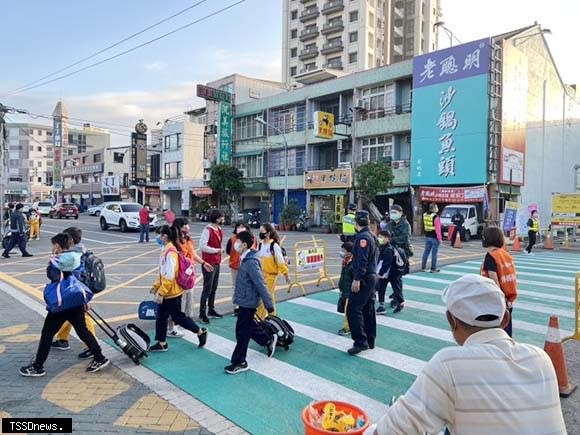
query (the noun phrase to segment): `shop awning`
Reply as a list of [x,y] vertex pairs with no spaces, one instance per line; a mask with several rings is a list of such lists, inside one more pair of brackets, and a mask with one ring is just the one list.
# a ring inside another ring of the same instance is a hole
[[313,189],[309,191],[311,196],[342,196],[346,195],[346,189]]
[[263,154],[264,151],[262,150],[255,150],[253,151],[246,151],[238,152],[234,153],[233,157],[239,157],[250,156],[254,156]]
[[388,191],[381,193],[379,193],[378,196],[396,195],[397,194],[405,193],[409,191],[409,187],[407,186],[403,186],[405,187],[393,187],[386,190]]

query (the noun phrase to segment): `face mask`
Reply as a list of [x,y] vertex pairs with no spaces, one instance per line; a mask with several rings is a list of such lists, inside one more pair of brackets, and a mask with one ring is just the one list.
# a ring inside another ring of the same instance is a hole
[[267,234],[267,233],[260,232],[259,234],[259,238],[262,240],[264,240],[266,238]]
[[384,245],[388,242],[387,241],[385,238],[381,237],[380,238],[379,236],[378,241],[380,245]]
[[401,219],[402,215],[400,213],[396,212],[392,212],[390,213],[390,217],[393,221],[397,222]]
[[247,230],[244,228],[239,228],[236,230],[236,234],[239,234]]
[[163,241],[162,241],[160,236],[158,236],[155,240],[157,244],[161,247],[163,246]]
[[342,259],[344,259],[346,256],[345,252],[341,252],[343,251],[339,252],[339,257]]
[[234,248],[236,252],[241,253],[242,251],[242,243],[240,241],[236,241],[234,245]]

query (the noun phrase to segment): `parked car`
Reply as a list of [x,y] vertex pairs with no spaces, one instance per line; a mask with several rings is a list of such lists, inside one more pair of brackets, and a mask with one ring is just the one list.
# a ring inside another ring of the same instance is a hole
[[66,218],[72,218],[79,219],[79,211],[78,207],[74,204],[70,203],[61,203],[55,205],[51,210],[49,214],[50,218],[54,219],[57,218],[61,219]]
[[49,216],[53,205],[54,204],[50,201],[38,201],[33,204],[33,208],[37,209],[40,215],[45,216]]
[[88,215],[93,216],[99,217],[103,208],[106,204],[107,203],[102,203],[100,204],[95,206],[89,207],[87,211]]
[[[138,230],[140,226],[139,219],[139,213],[142,208],[141,204],[126,202],[109,202],[102,208],[99,221],[101,230],[106,231],[112,226],[117,227],[123,232],[126,232],[131,229]],[[154,213],[149,213],[150,230],[156,229],[158,225],[157,215]]]
[[446,234],[452,222],[451,220],[458,210],[465,219],[464,226],[465,241],[469,241],[473,237],[480,237],[483,230],[483,213],[481,204],[452,204],[445,206],[441,214],[441,221],[442,231]]

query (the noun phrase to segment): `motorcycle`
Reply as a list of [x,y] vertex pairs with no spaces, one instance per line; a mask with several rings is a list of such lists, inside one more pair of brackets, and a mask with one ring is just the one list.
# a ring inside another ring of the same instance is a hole
[[296,228],[299,231],[304,232],[308,231],[308,222],[310,218],[308,217],[306,213],[302,213],[297,219]]
[[[12,235],[12,231],[8,225],[7,227],[5,227],[4,233],[2,239],[2,249],[6,249],[11,239]],[[25,242],[28,243],[30,234],[30,226],[26,225],[24,229],[24,232]]]
[[252,214],[251,214],[248,220],[248,225],[252,228],[256,229],[260,227],[261,223],[260,222],[260,217],[259,213],[254,213]]

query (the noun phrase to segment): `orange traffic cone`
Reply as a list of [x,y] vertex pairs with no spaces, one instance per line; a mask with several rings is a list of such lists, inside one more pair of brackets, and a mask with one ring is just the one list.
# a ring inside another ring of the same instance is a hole
[[562,397],[569,397],[576,388],[576,386],[569,383],[566,362],[560,336],[558,316],[554,315],[551,315],[544,349],[550,358],[556,371],[560,395]]
[[543,249],[552,250],[554,249],[552,235],[553,234],[549,233],[546,236],[546,240],[544,244]]
[[517,252],[521,251],[520,241],[519,240],[519,236],[516,235],[512,248],[513,253],[514,252]]
[[454,248],[462,249],[461,235],[459,229],[456,233],[455,240],[453,247]]

